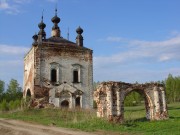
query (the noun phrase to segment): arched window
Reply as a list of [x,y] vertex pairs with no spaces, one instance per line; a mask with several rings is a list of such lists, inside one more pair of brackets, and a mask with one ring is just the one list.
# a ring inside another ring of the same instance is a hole
[[78,83],[79,81],[79,77],[78,72],[79,71],[75,70],[73,72],[73,81],[74,83]]
[[52,69],[51,72],[51,82],[57,82],[57,73],[56,69]]
[[29,88],[27,91],[26,97],[30,97],[29,98],[31,97],[31,93]]
[[29,88],[26,92],[26,100],[28,103],[31,99],[31,92]]

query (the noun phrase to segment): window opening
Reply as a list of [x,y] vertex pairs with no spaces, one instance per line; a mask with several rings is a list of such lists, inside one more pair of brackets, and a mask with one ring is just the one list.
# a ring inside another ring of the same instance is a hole
[[76,100],[76,107],[80,107],[80,97],[77,97]]
[[73,81],[74,83],[78,83],[79,82],[78,79],[78,71],[75,70],[73,73]]
[[51,72],[51,81],[53,82],[57,82],[57,73],[56,69],[52,69]]

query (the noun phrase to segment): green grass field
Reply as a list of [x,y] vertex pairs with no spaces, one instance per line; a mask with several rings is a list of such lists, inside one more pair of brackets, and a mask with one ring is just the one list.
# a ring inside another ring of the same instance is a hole
[[180,135],[180,103],[176,103],[168,105],[169,115],[170,118],[168,120],[160,121],[149,121],[145,120],[145,113],[144,106],[128,107],[125,108],[125,115],[126,123],[122,124],[109,123],[107,120],[98,118],[96,117],[96,113],[95,111],[83,110],[78,110],[74,111],[70,110],[50,109],[33,109],[21,111],[0,113],[0,117],[4,118],[17,119],[25,121],[38,123],[46,125],[53,125],[61,127],[72,128],[78,129],[91,132],[102,132],[106,134],[106,132],[111,133],[117,133],[133,134],[162,135]]

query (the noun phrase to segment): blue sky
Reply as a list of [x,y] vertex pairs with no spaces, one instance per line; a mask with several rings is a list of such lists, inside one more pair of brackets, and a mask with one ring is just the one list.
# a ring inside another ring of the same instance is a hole
[[84,30],[84,45],[89,48],[93,49],[94,59],[94,81],[106,81],[111,80],[128,82],[132,83],[137,81],[142,83],[152,81],[164,80],[168,75],[170,73],[176,76],[180,75],[180,14],[180,7],[179,9],[180,0],[110,0],[31,0],[0,0],[0,79],[6,81],[7,84],[11,78],[17,79],[22,87],[23,81],[23,58],[25,54],[30,48],[33,41],[32,36],[34,33],[39,31],[38,24],[40,22],[43,9],[44,9],[44,22],[47,24],[45,30],[48,38],[50,36],[52,25],[51,19],[54,15],[55,6],[57,2],[58,16],[62,19],[59,25],[62,32],[62,36],[66,39],[68,29],[69,27],[70,36],[70,40],[75,42],[76,33],[75,31],[78,26],[81,26]]

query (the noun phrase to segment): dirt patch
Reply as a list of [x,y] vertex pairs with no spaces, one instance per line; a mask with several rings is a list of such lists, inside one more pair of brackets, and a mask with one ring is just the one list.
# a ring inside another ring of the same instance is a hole
[[70,129],[58,127],[56,127],[52,124],[51,126],[45,126],[33,123],[26,122],[18,120],[12,120],[8,119],[0,118],[0,135],[132,135],[128,133],[125,133],[115,132],[99,130],[93,133],[80,131],[76,129]]
[[50,126],[46,126],[35,124],[25,122],[17,120],[1,119],[0,120],[0,135],[95,135],[95,134],[74,130],[70,129],[55,127]]

